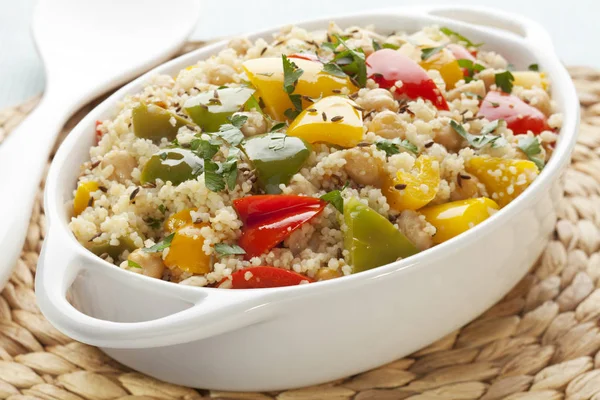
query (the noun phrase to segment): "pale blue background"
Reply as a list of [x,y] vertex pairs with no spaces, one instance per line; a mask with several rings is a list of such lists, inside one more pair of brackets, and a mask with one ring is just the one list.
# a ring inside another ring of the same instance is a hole
[[[387,7],[405,4],[416,4],[419,0],[300,0],[295,2],[288,0],[204,0],[204,10],[191,39],[207,39],[226,36],[272,26],[320,16],[362,10],[374,7]],[[568,65],[588,65],[600,67],[600,48],[597,43],[600,38],[600,0],[461,0],[422,1],[422,2],[444,4],[474,4],[498,7],[507,11],[519,12],[542,23],[551,32],[560,56]],[[15,104],[42,91],[44,82],[42,70],[29,35],[29,24],[35,0],[0,0],[0,108]],[[165,8],[170,2],[165,0]],[[85,1],[102,1],[98,0],[80,0]]]

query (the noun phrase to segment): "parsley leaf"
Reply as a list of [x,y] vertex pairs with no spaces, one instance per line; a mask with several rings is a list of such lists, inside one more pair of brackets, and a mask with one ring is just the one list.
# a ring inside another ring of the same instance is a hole
[[454,131],[466,140],[467,140],[470,146],[476,149],[481,149],[487,145],[491,145],[501,137],[499,136],[488,134],[475,135],[468,133],[462,125],[451,119],[450,124]]
[[128,267],[135,268],[137,268],[142,269],[141,265],[136,262],[133,261],[128,259],[127,261]]
[[382,48],[387,48],[395,50],[397,50],[401,47],[400,46],[389,43],[384,43],[382,46]]
[[292,61],[289,60],[286,55],[282,55],[284,78],[283,86],[286,93],[290,94],[294,92],[298,80],[304,71],[300,68]]
[[219,164],[211,160],[205,160],[204,164],[205,170],[204,174],[205,180],[205,184],[208,189],[214,192],[222,191],[225,187],[225,182],[223,177],[220,173],[219,168]]
[[524,136],[518,139],[518,148],[527,156],[530,161],[534,162],[540,171],[543,169],[545,164],[543,160],[536,156],[540,155],[542,152],[542,148],[540,143],[537,137]]
[[215,244],[214,248],[216,252],[219,256],[234,255],[242,255],[246,254],[245,250],[239,246],[237,245],[231,245],[223,243],[218,243],[216,244]]
[[175,234],[176,233],[171,233],[171,234],[163,238],[163,240],[159,241],[159,242],[152,246],[147,248],[143,248],[142,251],[149,253],[153,253],[160,252],[169,247],[170,247],[172,241]]
[[486,135],[493,132],[498,128],[500,123],[503,120],[501,119],[497,119],[499,120],[495,120],[487,124],[482,128],[481,133],[482,135]]
[[281,122],[274,125],[270,130],[270,132],[276,132],[284,128],[287,124],[285,122]]
[[209,141],[201,139],[193,139],[190,144],[191,146],[191,150],[202,159],[211,159],[218,151],[220,147],[218,144],[209,142]]
[[352,77],[357,82],[360,87],[364,87],[366,85],[367,77],[365,55],[361,48],[356,50],[349,47],[341,36],[335,34],[334,36],[341,45],[347,50],[337,53],[333,60],[344,72]]
[[427,48],[423,48],[422,51],[421,56],[421,60],[424,61],[436,54],[440,52],[441,50],[445,48],[446,45],[440,45],[442,46]]
[[163,203],[158,206],[158,210],[164,215],[166,212],[166,208]]
[[143,220],[149,227],[156,230],[161,228],[164,219],[159,219],[148,216],[146,217],[144,217]]
[[400,147],[414,154],[418,154],[418,148],[413,144],[406,139],[402,140],[395,138],[391,140],[384,139],[376,142],[376,148],[379,150],[385,151],[388,157],[392,155],[400,153]]
[[321,196],[320,199],[329,203],[335,207],[340,213],[343,213],[344,201],[343,197],[341,195],[342,191],[348,188],[349,182],[345,182],[347,183],[339,190],[333,190]]
[[533,71],[538,72],[539,70],[539,65],[536,63],[529,65],[528,68],[529,71]]
[[373,38],[372,41],[372,46],[374,51],[378,51],[379,50],[382,48],[380,44],[376,41]]
[[228,119],[232,123],[221,125],[216,135],[221,138],[232,146],[237,146],[241,143],[244,138],[241,128],[246,121],[248,117],[244,115],[235,115]]
[[486,67],[478,63],[474,63],[473,61],[466,59],[460,59],[456,61],[461,68],[465,68],[467,70],[467,74],[464,78],[467,83],[474,79],[473,78],[473,77],[475,73],[483,71]]
[[507,70],[503,72],[495,74],[495,83],[503,92],[507,93],[511,93],[513,86],[514,77],[511,72]]
[[472,92],[466,91],[462,93],[467,96],[475,97],[480,100],[481,100],[484,98],[480,95]]
[[332,75],[339,77],[345,78],[346,76],[345,72],[342,70],[340,66],[332,62],[328,62],[330,63],[325,64],[323,68],[323,71]]
[[464,36],[455,31],[454,31],[447,27],[443,27],[439,29],[441,32],[450,37],[452,37],[456,38],[459,42],[463,42],[464,43],[469,47],[479,47],[483,45],[483,43],[478,43],[476,44],[471,41]]

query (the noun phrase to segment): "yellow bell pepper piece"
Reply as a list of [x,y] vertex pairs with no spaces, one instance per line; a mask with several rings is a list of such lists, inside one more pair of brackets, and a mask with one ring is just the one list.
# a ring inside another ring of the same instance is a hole
[[167,219],[165,223],[164,228],[167,233],[171,233],[176,231],[180,228],[184,226],[192,223],[192,219],[190,213],[192,211],[197,211],[196,207],[191,209],[185,209],[179,212],[173,214]]
[[343,97],[337,96],[331,96],[322,99],[303,111],[293,122],[289,127],[286,133],[289,136],[299,137],[309,143],[324,142],[347,148],[353,147],[363,140],[363,126],[362,113],[358,111],[355,107],[359,107],[353,101]]
[[407,210],[416,210],[422,208],[435,198],[439,188],[440,180],[439,162],[428,156],[422,155],[417,158],[414,166],[413,171],[407,172],[401,170],[397,172],[396,177],[392,177],[387,174],[383,184],[382,191],[386,198],[391,208],[398,211]]
[[472,158],[464,165],[467,172],[477,177],[480,182],[484,184],[490,197],[497,202],[501,208],[505,206],[525,190],[537,176],[539,172],[538,168],[533,162],[525,160],[505,159],[501,158],[477,156]]
[[526,89],[530,89],[535,86],[547,90],[548,88],[548,81],[544,73],[540,72],[532,71],[517,71],[512,73],[514,78],[513,85],[517,86],[521,86]]
[[177,267],[184,271],[194,274],[204,274],[210,272],[210,256],[203,251],[204,238],[200,232],[200,228],[209,225],[205,223],[197,224],[193,224],[189,223],[181,227],[175,232],[167,255],[164,260],[165,265],[171,269]]
[[498,204],[489,198],[482,197],[457,201],[423,208],[419,212],[425,216],[426,220],[436,228],[436,234],[432,237],[434,244],[439,244],[448,240],[464,232],[487,219],[499,208]]
[[[286,120],[284,113],[287,109],[294,107],[283,87],[284,78],[283,69],[283,63],[281,58],[259,58],[245,61],[242,66],[252,85],[257,89],[258,95],[264,102],[266,112],[275,120]],[[330,96],[345,88],[351,93],[358,91],[358,87],[353,84],[348,77],[338,77],[323,71],[323,64],[319,62],[294,58],[290,59],[303,71],[293,93],[314,98]],[[309,106],[310,102],[303,100],[303,109]]]
[[79,185],[76,191],[73,204],[74,214],[76,216],[80,215],[87,207],[91,205],[91,194],[99,189],[98,183],[94,181],[87,181],[89,182],[84,182]]
[[449,50],[444,49],[419,63],[426,70],[434,69],[439,71],[443,79],[446,84],[447,90],[453,89],[458,81],[464,78],[463,72],[456,59]]

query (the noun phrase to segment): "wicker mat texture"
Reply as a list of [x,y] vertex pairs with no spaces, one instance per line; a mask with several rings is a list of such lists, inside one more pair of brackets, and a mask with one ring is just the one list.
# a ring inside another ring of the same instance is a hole
[[[398,400],[537,399],[600,400],[600,76],[600,72],[582,66],[569,69],[579,92],[583,112],[581,129],[570,169],[566,173],[565,194],[554,236],[536,266],[504,299],[472,323],[408,357],[371,371],[317,387],[273,393],[237,393],[195,390],[164,383],[132,371],[112,360],[95,348],[73,341],[53,328],[40,313],[35,302],[34,277],[38,256],[44,236],[45,219],[39,192],[22,255],[0,297],[0,397],[12,400],[42,399],[47,400],[94,400],[150,398],[163,399],[253,399],[306,400],[311,399]],[[36,106],[37,98],[17,107],[0,111],[0,141]],[[68,122],[66,132],[94,105],[88,105]]]

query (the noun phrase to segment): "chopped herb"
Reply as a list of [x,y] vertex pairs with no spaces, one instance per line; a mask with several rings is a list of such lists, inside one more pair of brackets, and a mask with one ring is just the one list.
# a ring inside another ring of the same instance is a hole
[[540,171],[543,169],[545,164],[543,160],[536,156],[540,155],[542,152],[542,148],[540,143],[537,137],[529,136],[524,136],[519,138],[518,143],[518,148],[527,156],[530,161],[534,162]]
[[457,41],[465,43],[468,47],[479,47],[483,45],[483,43],[478,43],[476,44],[471,41],[464,36],[455,31],[454,31],[447,27],[443,27],[439,29],[441,32],[450,37],[453,37],[457,39]]
[[501,121],[504,121],[501,119],[497,119],[499,120],[495,120],[487,124],[482,128],[481,133],[482,135],[486,135],[495,131],[498,127]]
[[152,246],[147,248],[144,248],[141,250],[147,253],[153,253],[160,252],[169,247],[170,247],[172,241],[175,234],[176,233],[171,233],[171,234],[163,238],[163,240],[159,241],[159,242]]
[[323,65],[323,71],[332,75],[339,77],[345,78],[346,76],[345,72],[343,71],[339,65],[332,62]]
[[480,100],[481,100],[484,98],[480,95],[472,92],[466,91],[462,93],[465,94],[463,95],[475,97],[479,99]]
[[247,116],[238,114],[233,116],[229,119],[231,123],[229,124],[224,124],[219,128],[219,132],[215,135],[221,138],[232,146],[237,146],[241,143],[244,138],[241,128],[247,120]]
[[286,55],[282,55],[284,78],[283,86],[286,93],[291,94],[294,92],[298,80],[304,71],[300,68],[292,61],[287,58]]
[[206,187],[210,190],[214,192],[219,192],[225,189],[225,181],[223,176],[219,170],[219,164],[211,160],[207,160],[205,159],[204,163],[205,173],[204,171],[205,183]]
[[474,63],[473,61],[466,59],[460,59],[456,61],[461,68],[465,68],[467,70],[467,74],[464,78],[467,83],[473,80],[473,75],[474,77],[475,73],[483,71],[486,67],[478,63]]
[[394,44],[388,43],[384,43],[382,46],[382,48],[386,48],[390,49],[397,50],[401,47],[399,46]]
[[283,122],[282,123],[278,123],[273,126],[270,130],[270,132],[275,132],[280,130],[284,128],[287,124]]
[[507,70],[503,72],[495,74],[495,83],[503,92],[507,93],[511,93],[513,86],[514,77],[511,72]]
[[536,63],[529,65],[528,68],[529,71],[533,71],[538,72],[539,70],[539,65]]
[[436,54],[440,52],[441,50],[445,48],[446,45],[440,45],[442,46],[427,48],[423,48],[421,54],[421,60],[424,61]]
[[128,267],[135,268],[137,268],[142,269],[141,265],[136,262],[133,261],[128,259],[127,261]]
[[160,204],[158,207],[158,209],[163,215],[166,214],[166,206],[165,208],[164,204]]
[[387,156],[389,156],[400,153],[401,148],[414,154],[418,154],[418,148],[413,144],[406,139],[402,140],[399,138],[395,138],[391,140],[384,139],[376,142],[376,148],[379,150],[385,151]]
[[342,191],[348,187],[349,182],[346,183],[341,190],[333,190],[321,196],[320,199],[329,203],[335,207],[340,213],[343,213],[344,201],[343,197],[341,195]]
[[216,252],[219,256],[234,255],[242,255],[246,254],[245,250],[240,247],[241,246],[235,245],[231,245],[223,243],[219,243],[215,244],[214,248]]
[[499,136],[488,134],[475,135],[468,133],[462,125],[451,119],[450,124],[457,134],[458,134],[466,140],[467,140],[470,146],[477,149],[481,149],[487,145],[491,145],[501,137]]
[[148,216],[143,219],[146,224],[153,229],[158,230],[156,229],[160,229],[164,220],[165,219],[158,219],[151,217]]
[[216,143],[213,143],[209,141],[201,139],[193,139],[190,144],[192,151],[202,159],[212,159],[215,154],[219,151],[220,145]]
[[164,161],[165,159],[166,161],[167,156],[168,156],[166,152],[163,152],[159,154],[159,158]]
[[[335,55],[333,59],[329,64],[336,64],[339,68],[342,71],[358,84],[358,86],[363,87],[366,85],[367,77],[366,70],[365,55],[363,49],[353,49],[348,46],[345,41],[344,38],[337,34],[333,36],[337,39],[337,43],[330,45],[324,45],[334,51]],[[336,51],[340,44],[346,49],[341,51]],[[327,67],[331,69],[327,72],[331,73],[335,67]],[[335,69],[336,73],[340,72]]]
[[373,38],[372,40],[372,46],[374,50],[374,51],[378,51],[379,50],[382,48],[380,44],[376,41]]

